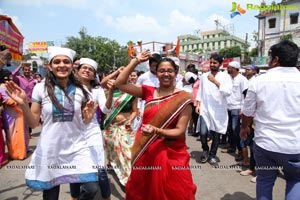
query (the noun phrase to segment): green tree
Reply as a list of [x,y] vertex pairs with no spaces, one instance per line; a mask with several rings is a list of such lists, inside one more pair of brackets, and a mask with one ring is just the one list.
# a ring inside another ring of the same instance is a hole
[[280,39],[282,41],[290,40],[291,42],[293,39],[292,34],[285,34],[281,36]]
[[[97,37],[93,37],[87,34],[87,31],[85,27],[82,27],[79,32],[79,38],[73,36],[67,37],[67,41],[65,46],[72,49],[76,51],[78,57],[87,57],[95,60],[98,64],[98,71],[100,73],[109,71],[114,70],[121,66],[126,65],[128,61],[127,58],[127,46],[122,46],[115,41],[116,40],[111,40],[107,38],[99,36]],[[113,70],[114,64],[116,68]]]
[[219,50],[219,54],[223,57],[225,58],[226,51],[227,50],[223,48]]
[[229,53],[230,57],[240,57],[241,55],[241,50],[240,46],[233,46],[229,48]]
[[230,47],[228,49],[228,47],[220,49],[219,52],[220,55],[225,58],[240,57],[241,55],[241,50],[240,46],[234,46]]
[[32,71],[36,73],[37,71],[37,69],[38,65],[36,61],[33,61],[32,64],[32,68],[33,70]]
[[258,55],[258,48],[252,48],[249,54],[250,57],[257,57]]
[[28,54],[25,54],[21,57],[23,58],[21,59],[26,61],[31,59],[31,56],[36,56],[36,54],[34,53],[26,53]]

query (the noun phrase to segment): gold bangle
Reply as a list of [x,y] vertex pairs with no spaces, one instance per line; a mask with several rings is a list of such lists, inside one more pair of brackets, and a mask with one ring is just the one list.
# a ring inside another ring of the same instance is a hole
[[161,133],[161,129],[159,128],[157,128],[157,134],[160,134]]

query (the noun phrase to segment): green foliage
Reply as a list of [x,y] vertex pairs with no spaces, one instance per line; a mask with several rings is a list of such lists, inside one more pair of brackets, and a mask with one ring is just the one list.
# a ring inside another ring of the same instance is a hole
[[257,31],[253,31],[252,35],[253,39],[251,39],[255,42],[255,46],[258,47],[259,42],[258,37],[258,32]]
[[288,40],[292,41],[293,40],[292,35],[293,34],[284,34],[286,35],[282,35],[280,38],[281,41],[285,41]]
[[219,50],[219,54],[223,57],[225,58],[226,50],[223,48]]
[[219,50],[219,54],[225,58],[240,57],[241,55],[241,50],[240,46],[233,46],[229,48],[227,48],[223,49],[225,48]]
[[37,72],[37,69],[38,65],[36,61],[34,61],[33,60],[32,65],[33,72]]
[[257,57],[258,55],[258,48],[252,48],[249,54],[250,57]]
[[27,53],[29,54],[25,54],[22,56],[22,60],[25,60],[26,61],[31,59],[31,56],[36,56],[36,54],[34,53]]
[[[76,57],[87,57],[95,60],[98,64],[98,71],[100,73],[109,71],[114,70],[120,66],[127,65],[128,62],[127,57],[127,46],[122,46],[115,41],[101,36],[95,37],[88,35],[86,30],[83,26],[79,32],[80,38],[74,36],[68,37],[65,46],[72,49],[76,51]],[[115,63],[116,68],[112,69]]]
[[241,50],[240,46],[234,46],[230,48],[229,53],[231,56],[232,57],[240,57],[241,55]]

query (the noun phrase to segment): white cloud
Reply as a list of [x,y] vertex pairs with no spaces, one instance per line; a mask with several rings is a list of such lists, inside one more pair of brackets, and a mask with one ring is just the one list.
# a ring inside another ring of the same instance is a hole
[[121,34],[125,34],[130,35],[136,38],[128,38],[134,40],[137,38],[143,38],[144,42],[146,40],[152,41],[159,40],[162,42],[176,42],[178,35],[189,34],[195,34],[195,30],[205,31],[212,30],[216,29],[215,20],[219,20],[220,23],[225,27],[230,24],[230,21],[223,16],[214,13],[209,16],[203,21],[198,21],[194,16],[186,15],[178,10],[172,10],[169,14],[165,19],[158,18],[154,18],[155,15],[151,16],[145,16],[141,14],[138,14],[130,16],[126,16],[116,17],[108,15],[104,15],[104,12],[98,12],[98,18],[112,29]]
[[10,17],[15,25],[17,25],[15,26],[19,28],[18,29],[22,28],[23,27],[21,22],[18,17],[19,16],[11,16],[4,11],[4,10],[0,8],[0,14],[2,15],[6,15]]
[[215,30],[216,28],[216,24],[215,20],[218,20],[221,25],[220,27],[219,25],[219,29],[222,29],[222,26],[225,26],[225,28],[230,24],[230,20],[226,19],[224,16],[213,13],[214,14],[212,14],[206,18],[201,28],[203,32],[204,31]]
[[88,5],[91,0],[46,0],[48,1],[42,0],[1,0],[4,2],[15,5],[19,5],[35,7],[40,7],[50,5],[62,5],[68,7],[79,7],[81,8],[86,6],[84,5]]
[[50,11],[45,14],[50,17],[55,17],[60,15],[58,13],[53,11]]
[[190,16],[185,15],[177,10],[175,10],[171,12],[169,18],[170,24],[168,25],[170,30],[171,31],[176,33],[179,35],[183,34],[190,33],[194,32],[194,30],[199,29],[201,25],[200,24],[196,19]]

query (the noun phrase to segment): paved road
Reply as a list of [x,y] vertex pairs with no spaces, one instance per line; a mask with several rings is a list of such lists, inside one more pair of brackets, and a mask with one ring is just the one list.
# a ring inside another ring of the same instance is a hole
[[[199,164],[199,159],[201,152],[201,146],[197,138],[191,136],[187,136],[187,143],[191,157],[190,164],[193,169],[192,172],[194,181],[198,188],[196,195],[197,200],[255,200],[255,183],[251,183],[250,180],[253,176],[239,176],[240,169],[227,169],[230,165],[234,164],[234,159],[233,155],[221,153],[219,148],[218,154],[220,161],[219,165],[223,167],[223,169],[213,169],[208,163],[204,164]],[[38,200],[42,199],[42,193],[39,191],[32,191],[24,184],[24,176],[25,170],[19,169],[12,169],[18,167],[27,166],[30,160],[30,155],[28,158],[22,161],[12,161],[6,166],[0,169],[0,200],[19,200],[23,199]],[[113,172],[109,172],[109,177],[111,181],[112,193],[112,199],[124,199],[125,195],[124,189],[119,185]],[[284,199],[285,183],[281,177],[278,177],[274,187],[273,196],[273,200],[280,200]],[[70,200],[70,197],[68,185],[61,185],[60,198],[62,200]],[[35,129],[30,143],[30,147],[34,150],[39,134],[39,129]],[[100,195],[98,194],[96,199],[101,199]]]

